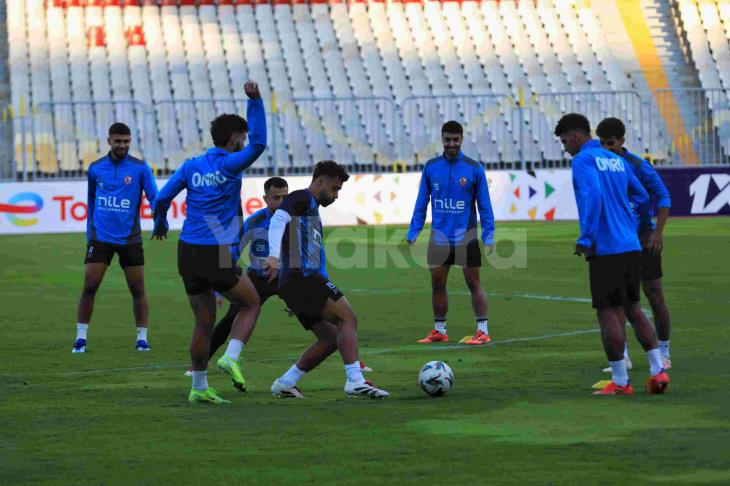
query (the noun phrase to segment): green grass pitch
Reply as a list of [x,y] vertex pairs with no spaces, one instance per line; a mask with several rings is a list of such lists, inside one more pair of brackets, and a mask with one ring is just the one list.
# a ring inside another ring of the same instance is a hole
[[[82,282],[83,234],[0,237],[0,484],[319,484],[400,483],[443,484],[730,484],[730,240],[729,218],[671,219],[665,234],[664,283],[673,321],[671,387],[665,396],[593,397],[590,385],[608,376],[600,371],[606,365],[588,295],[586,263],[571,254],[578,229],[575,222],[497,224],[498,231],[524,237],[525,268],[499,269],[487,263],[481,274],[489,296],[491,345],[475,349],[455,344],[458,339],[473,332],[474,324],[467,290],[458,267],[450,275],[449,333],[454,344],[433,346],[415,344],[432,326],[428,271],[413,263],[404,269],[375,263],[385,249],[398,250],[397,239],[371,227],[329,231],[328,252],[352,266],[356,254],[371,264],[329,270],[332,280],[342,288],[360,317],[361,357],[375,370],[369,378],[392,393],[390,400],[373,402],[344,398],[342,362],[337,354],[300,381],[306,400],[279,400],[269,395],[270,384],[312,339],[275,299],[267,303],[242,359],[250,392],[241,395],[213,368],[208,379],[232,405],[215,407],[188,405],[188,353],[192,316],[176,268],[176,235],[166,242],[145,241],[147,290],[151,307],[150,354],[136,353],[131,301],[115,259],[98,295],[86,355],[71,355],[77,300]],[[417,374],[421,364],[434,359],[446,361],[455,372],[455,388],[443,398],[429,398],[418,387]],[[639,392],[647,376],[647,360],[632,336],[629,344],[635,367],[631,375]],[[503,241],[497,251],[508,255],[516,245]],[[420,259],[425,252],[425,233],[415,251]]]

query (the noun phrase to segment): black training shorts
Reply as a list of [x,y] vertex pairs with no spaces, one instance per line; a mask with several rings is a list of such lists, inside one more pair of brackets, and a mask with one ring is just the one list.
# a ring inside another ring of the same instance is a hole
[[178,244],[178,270],[183,280],[187,295],[196,295],[204,293],[212,289],[220,293],[224,293],[236,285],[243,272],[233,259],[230,246],[204,245],[189,244],[180,240]]
[[119,262],[121,267],[125,268],[133,266],[140,266],[144,265],[144,255],[142,243],[122,245],[107,243],[96,240],[90,240],[87,244],[87,249],[84,263],[103,263],[110,265],[115,253],[119,255]]
[[639,251],[599,256],[589,258],[589,273],[593,307],[598,310],[602,310],[612,307],[621,307],[629,303],[638,302],[640,298],[641,253]]
[[456,265],[469,268],[476,267],[481,267],[481,248],[480,241],[476,239],[472,239],[467,243],[441,245],[437,244],[432,240],[429,241],[427,256],[427,261],[429,268],[434,268],[440,266],[449,266]]
[[343,297],[343,293],[332,283],[318,273],[305,276],[300,273],[296,273],[289,276],[280,283],[279,290],[279,296],[296,316],[304,328],[308,330],[315,324],[323,320],[323,310],[328,299],[336,301]]
[[653,254],[646,250],[642,251],[641,264],[641,280],[644,282],[662,278],[663,274],[661,260],[661,253]]
[[254,270],[248,269],[247,275],[252,282],[259,297],[261,305],[272,296],[278,295],[278,283],[276,279],[272,282],[268,282],[268,277],[259,276]]

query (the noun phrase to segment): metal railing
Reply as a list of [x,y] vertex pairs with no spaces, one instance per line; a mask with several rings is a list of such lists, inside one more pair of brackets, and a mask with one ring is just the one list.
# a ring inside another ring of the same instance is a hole
[[630,91],[612,91],[614,92],[539,93],[522,103],[526,123],[529,127],[531,135],[529,142],[534,150],[540,151],[529,158],[530,162],[527,168],[568,167],[568,158],[554,132],[555,127],[562,116],[567,113],[575,112],[583,114],[590,120],[593,128],[604,118],[615,117],[622,119],[627,127],[626,141],[627,145],[638,152],[645,152],[648,147],[645,135],[644,112],[646,108],[637,92]]
[[505,95],[486,94],[488,95],[466,95],[419,97],[409,97],[404,100],[401,110],[401,120],[398,146],[400,159],[410,166],[420,167],[427,161],[443,151],[440,131],[445,120],[458,120],[464,126],[464,141],[462,147],[464,153],[483,162],[489,166],[512,166],[520,162],[519,127],[519,119],[513,99]]
[[13,149],[14,145],[13,134],[14,132],[13,127],[14,119],[12,110],[8,103],[0,102],[0,180],[10,180],[13,176],[13,170],[12,161],[14,160]]
[[296,171],[310,168],[313,160],[332,159],[352,167],[361,166],[366,169],[380,164],[384,165],[393,161],[396,154],[394,148],[396,129],[396,105],[391,99],[374,97],[356,98],[303,98],[281,101],[275,107],[275,121],[279,124],[285,139],[280,142],[288,148],[289,157],[279,156],[278,169]]
[[657,158],[673,166],[728,164],[728,154],[730,154],[730,106],[727,92],[721,89],[698,89],[657,90],[654,94],[657,109],[653,113],[651,126],[661,125],[665,121],[667,137],[653,146],[651,152]]
[[[725,90],[657,90],[649,100],[632,91],[556,93],[539,93],[528,97],[497,94],[408,97],[399,108],[391,98],[316,98],[277,100],[267,104],[268,148],[261,161],[250,169],[253,174],[308,173],[314,161],[330,158],[345,164],[355,172],[418,169],[429,159],[441,153],[440,126],[451,118],[461,122],[465,129],[463,151],[490,169],[528,169],[566,167],[569,163],[553,131],[560,116],[571,111],[586,114],[594,126],[607,115],[621,118],[627,126],[627,146],[662,165],[727,165],[730,151],[730,104]],[[245,99],[162,100],[150,106],[134,101],[41,102],[28,110],[4,108],[1,129],[12,130],[13,147],[0,170],[2,176],[21,180],[82,177],[89,163],[107,152],[107,127],[117,120],[129,124],[133,133],[132,152],[146,159],[161,175],[172,172],[187,158],[200,153],[211,145],[209,131],[211,120],[220,113],[245,113]]]

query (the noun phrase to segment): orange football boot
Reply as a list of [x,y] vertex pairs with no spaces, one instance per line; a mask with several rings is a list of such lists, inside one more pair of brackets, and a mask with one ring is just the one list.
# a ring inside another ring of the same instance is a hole
[[469,340],[464,344],[475,345],[481,345],[489,343],[491,340],[489,335],[480,330],[478,330],[470,340]]
[[440,333],[436,329],[432,329],[426,337],[416,342],[423,343],[446,342],[448,342],[448,335]]
[[634,391],[632,386],[630,382],[625,386],[618,386],[612,381],[602,389],[597,391],[593,392],[593,395],[633,395]]
[[665,369],[661,369],[663,370],[659,373],[650,377],[646,384],[646,393],[651,394],[663,394],[666,390],[670,381],[669,377]]

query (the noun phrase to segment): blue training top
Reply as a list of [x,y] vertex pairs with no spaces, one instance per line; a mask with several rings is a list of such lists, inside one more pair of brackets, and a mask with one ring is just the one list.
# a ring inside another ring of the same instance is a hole
[[[671,202],[670,193],[652,164],[636,154],[635,154],[624,148],[623,158],[627,161],[634,174],[649,194],[652,202],[657,201],[657,208],[671,208]],[[647,219],[651,222],[649,227],[640,228],[640,236],[649,229],[653,230],[655,226],[653,219],[653,204],[649,204],[647,209],[649,214],[641,215],[637,214],[638,219]]]
[[154,215],[156,228],[166,224],[166,214],[173,199],[182,189],[187,189],[186,203],[187,211],[180,239],[186,243],[200,245],[238,245],[242,219],[241,199],[240,201],[242,171],[249,167],[263,153],[267,142],[264,106],[262,99],[248,99],[247,110],[249,144],[239,152],[228,152],[220,148],[210,148],[203,154],[187,160],[177,170],[159,193],[155,203]]
[[590,140],[581,147],[579,152],[572,160],[572,177],[576,201],[578,209],[581,234],[576,243],[594,250],[595,255],[607,255],[641,250],[637,232],[637,223],[631,205],[632,201],[644,219],[640,222],[641,226],[648,224],[645,218],[647,205],[651,203],[648,194],[631,170],[627,168],[628,163],[622,158],[612,152],[602,148],[598,140]]
[[116,161],[108,154],[90,165],[88,171],[88,185],[87,202],[88,206],[87,229],[87,240],[92,240],[121,245],[141,243],[140,212],[143,190],[151,206],[159,193],[151,169],[147,163],[128,154],[123,159]]
[[263,269],[263,264],[269,253],[268,233],[271,219],[273,215],[266,207],[254,213],[246,219],[241,230],[240,243],[232,247],[234,261],[237,261],[240,257],[247,244],[250,244],[249,251],[249,255],[250,263],[248,269],[261,277],[268,277]]
[[467,157],[461,151],[455,159],[447,159],[443,155],[429,160],[423,170],[418,195],[406,240],[414,241],[423,229],[428,205],[430,198],[432,209],[432,238],[436,244],[445,245],[462,243],[466,235],[477,227],[476,214],[478,207],[482,228],[481,241],[485,244],[494,244],[494,219],[485,172],[480,163]]

